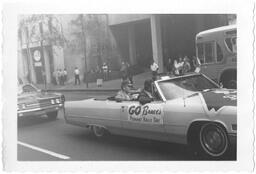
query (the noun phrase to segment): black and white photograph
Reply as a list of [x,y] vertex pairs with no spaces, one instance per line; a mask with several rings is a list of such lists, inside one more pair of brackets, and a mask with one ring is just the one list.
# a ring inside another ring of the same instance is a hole
[[[79,169],[97,171],[107,165],[110,169],[115,169],[113,162],[124,166],[135,165],[134,170],[126,167],[124,171],[133,171],[143,166],[162,165],[161,171],[182,171],[182,166],[187,163],[185,170],[190,171],[197,166],[199,171],[212,171],[253,170],[253,126],[254,74],[253,42],[252,13],[253,3],[245,3],[241,8],[252,10],[246,13],[238,9],[238,2],[226,9],[231,0],[214,2],[211,6],[196,6],[203,1],[196,2],[190,7],[188,3],[184,9],[178,5],[168,8],[162,4],[157,9],[153,4],[150,11],[141,3],[133,10],[123,11],[110,5],[106,7],[117,11],[105,10],[90,1],[90,6],[71,10],[68,4],[64,7],[53,6],[49,9],[41,3],[42,8],[27,4],[7,4],[4,9],[3,32],[3,87],[2,92],[3,98],[11,101],[3,103],[3,160],[6,160],[4,168],[10,171],[40,171],[40,166],[49,166],[46,171],[74,171]],[[244,18],[248,18],[247,26],[240,27]],[[79,168],[80,162],[85,162],[85,166]],[[56,163],[59,169],[52,168]],[[176,169],[167,170],[174,165]],[[9,137],[7,129],[12,131]],[[137,4],[128,3],[130,7]],[[212,167],[213,163],[220,168]],[[206,10],[193,10],[197,8]],[[172,1],[166,4],[172,5]]]

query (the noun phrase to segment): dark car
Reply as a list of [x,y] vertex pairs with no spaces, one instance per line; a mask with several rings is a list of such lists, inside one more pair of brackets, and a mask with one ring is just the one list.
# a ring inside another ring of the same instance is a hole
[[35,85],[29,84],[22,84],[24,85],[19,85],[18,90],[18,103],[17,114],[18,118],[22,117],[31,116],[39,116],[46,115],[49,119],[53,120],[57,119],[58,111],[64,107],[64,103],[65,99],[63,94],[58,93],[54,93],[44,92],[34,86]]

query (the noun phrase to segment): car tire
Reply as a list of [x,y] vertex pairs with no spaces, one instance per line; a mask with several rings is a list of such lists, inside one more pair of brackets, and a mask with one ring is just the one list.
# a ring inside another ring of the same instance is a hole
[[58,111],[53,111],[55,112],[51,112],[47,113],[47,116],[49,120],[56,120],[56,119],[58,115]]
[[219,125],[214,123],[207,123],[209,124],[205,124],[200,128],[199,135],[199,143],[201,155],[202,155],[213,158],[221,158],[225,156],[229,149],[229,143],[227,134],[224,128],[221,128],[223,127]]
[[99,138],[104,137],[106,134],[106,129],[104,127],[98,126],[92,126],[92,131],[95,136]]

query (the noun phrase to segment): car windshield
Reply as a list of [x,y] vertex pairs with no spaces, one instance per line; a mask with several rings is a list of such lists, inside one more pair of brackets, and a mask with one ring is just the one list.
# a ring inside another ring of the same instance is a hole
[[158,82],[160,88],[166,100],[170,100],[173,99],[190,95],[196,92],[205,90],[207,89],[218,88],[218,85],[217,85],[206,78],[202,75],[196,75],[192,76],[182,77],[180,78],[163,81]]

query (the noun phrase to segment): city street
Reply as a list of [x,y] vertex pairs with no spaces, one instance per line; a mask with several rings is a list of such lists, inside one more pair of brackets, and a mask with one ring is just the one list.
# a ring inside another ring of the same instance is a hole
[[[19,121],[18,128],[18,160],[23,161],[50,161],[61,160],[84,161],[120,160],[186,160],[195,160],[197,159],[186,146],[142,139],[120,136],[116,136],[112,135],[102,139],[98,139],[91,133],[89,129],[74,126],[66,124],[63,116],[63,112],[60,112],[56,121],[50,121],[45,117],[29,118],[25,118]],[[102,93],[98,94],[85,92],[67,92],[63,94],[66,96],[66,100],[79,100],[96,96],[105,97],[113,94]]]

